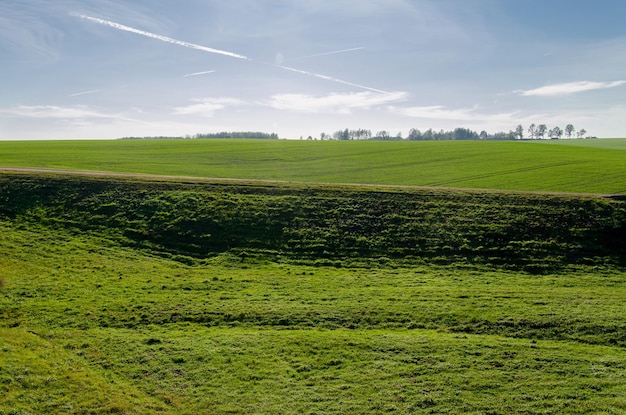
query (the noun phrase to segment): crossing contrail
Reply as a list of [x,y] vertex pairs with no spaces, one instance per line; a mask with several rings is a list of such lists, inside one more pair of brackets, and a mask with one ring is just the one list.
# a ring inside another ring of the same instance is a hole
[[[71,15],[95,23],[103,25],[119,30],[143,36],[179,46],[202,51],[214,54],[218,54],[247,61],[261,63],[253,60],[243,55],[228,51],[208,47],[187,42],[126,26],[115,22],[72,12]],[[389,92],[361,85],[329,76],[298,69],[281,65],[275,65],[279,68],[289,71],[349,86],[384,94],[390,94]],[[342,50],[340,51],[328,52],[324,54],[340,53],[350,51],[348,50]],[[198,75],[201,73],[189,74],[189,76]],[[354,48],[350,50],[356,50],[362,48]]]

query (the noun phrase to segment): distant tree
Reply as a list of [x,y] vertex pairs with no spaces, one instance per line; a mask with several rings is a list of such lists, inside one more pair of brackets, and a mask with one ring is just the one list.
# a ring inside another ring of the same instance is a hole
[[422,134],[419,129],[412,128],[409,132],[408,136],[407,137],[408,140],[421,140],[422,138]]
[[529,135],[531,139],[534,139],[536,136],[536,125],[533,123],[529,126],[528,131]]
[[574,126],[572,124],[568,124],[565,128],[565,135],[569,138],[571,138],[575,130]]
[[218,133],[199,133],[194,135],[193,138],[198,139],[218,138],[225,139],[244,139],[248,138],[261,139],[278,139],[279,137],[276,133],[252,132],[222,132]]
[[516,127],[515,134],[516,138],[521,140],[524,136],[524,129],[522,125],[521,124]]
[[577,133],[577,138],[583,138],[587,133],[587,132],[584,128],[580,130]]
[[481,140],[485,140],[489,138],[489,136],[487,132],[483,130],[479,135],[479,137]]
[[359,130],[355,130],[352,132],[354,135],[355,139],[363,140],[367,140],[371,139],[372,135],[371,130],[363,129],[357,129]]
[[377,133],[376,134],[375,138],[381,140],[389,140],[390,138],[390,133],[384,130],[382,130]]
[[560,127],[556,126],[554,130],[555,130],[554,132],[557,139],[560,139],[563,135],[564,132],[563,131]]
[[452,133],[448,132],[447,134],[442,128],[439,132],[435,132],[434,135],[434,139],[437,140],[450,140],[452,137]]
[[507,140],[514,139],[514,134],[512,131],[506,132],[500,131],[502,132],[496,132],[488,137],[492,140]]
[[339,130],[334,133],[333,134],[333,139],[338,140],[349,140],[350,136],[348,128],[344,130]]
[[432,140],[436,137],[434,137],[434,133],[432,129],[428,129],[428,130],[424,132],[422,136],[424,140]]
[[471,130],[464,128],[456,128],[452,133],[452,137],[450,137],[454,140],[471,140],[478,139],[479,137],[477,133]]
[[548,130],[546,125],[545,124],[541,124],[536,127],[536,131],[535,133],[537,138],[539,138],[543,139]]
[[559,139],[563,135],[563,131],[560,127],[556,126],[548,131],[548,136],[552,139]]

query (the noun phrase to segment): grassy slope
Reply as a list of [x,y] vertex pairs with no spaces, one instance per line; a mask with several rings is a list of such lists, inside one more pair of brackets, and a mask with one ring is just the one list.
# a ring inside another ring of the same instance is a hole
[[624,254],[626,241],[621,238],[626,228],[626,209],[623,203],[602,198],[415,189],[385,190],[364,187],[210,183],[184,184],[162,182],[90,179],[83,177],[5,175],[0,178],[0,199],[4,202],[0,213],[84,231],[104,232],[125,243],[193,261],[217,253],[234,250],[242,255],[259,253],[279,258],[329,264],[387,262],[417,263],[421,262],[487,264],[538,272],[565,267],[571,264],[626,266]]
[[[623,230],[625,219],[623,203],[601,199],[469,192],[389,191],[344,187],[183,184],[45,176],[4,175],[0,188],[0,277],[5,285],[0,290],[0,413],[130,413],[196,414],[201,413],[483,413],[623,413],[626,409],[626,323]],[[406,259],[404,249],[415,247],[415,236],[427,236],[425,245]],[[286,245],[271,245],[287,234]],[[571,249],[582,249],[583,255],[567,255]],[[530,262],[537,275],[524,272]]]
[[594,193],[626,193],[623,179],[626,175],[626,166],[624,162],[625,140],[570,140],[568,145],[550,145],[546,142],[481,142],[477,141],[411,142],[319,142],[272,140],[142,140],[138,141],[90,141],[0,142],[0,166],[40,167],[178,175],[202,177],[254,179],[311,182],[384,184],[394,185],[429,186]]

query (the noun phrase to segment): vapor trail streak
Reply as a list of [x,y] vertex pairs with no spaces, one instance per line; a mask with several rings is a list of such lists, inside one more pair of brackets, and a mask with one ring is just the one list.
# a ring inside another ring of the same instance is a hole
[[103,89],[98,89],[96,90],[92,90],[81,92],[76,93],[69,95],[71,97],[75,97],[90,94],[96,93],[104,91]]
[[250,60],[248,57],[231,52],[207,47],[183,41],[178,40],[164,36],[141,30],[110,21],[106,20],[79,14],[72,14],[83,19],[120,30],[136,34],[176,45],[211,53],[218,54],[245,60]]
[[334,51],[321,53],[310,55],[294,58],[289,59],[291,60],[298,60],[311,58],[325,56],[355,51],[362,50],[366,48],[364,47],[356,47],[354,48],[345,49]]
[[362,89],[367,90],[378,93],[386,94],[390,94],[389,92],[361,85],[347,81],[325,75],[315,73],[306,71],[300,69],[279,65],[280,68],[286,70],[317,78],[326,80]]
[[189,77],[202,75],[214,73],[216,72],[215,70],[211,70],[209,71],[205,71],[193,73],[187,74],[183,76],[185,77]]
[[[168,43],[184,47],[198,50],[210,53],[223,55],[252,62],[255,62],[246,56],[231,52],[207,47],[179,40],[137,29],[111,21],[80,14],[76,13],[70,13],[72,15],[88,21],[111,27],[115,29],[136,34]],[[391,94],[388,92],[361,85],[325,75],[315,73],[281,65],[276,66],[280,68],[289,71],[333,82],[358,88],[384,94]],[[340,53],[344,51],[336,51],[330,53]]]

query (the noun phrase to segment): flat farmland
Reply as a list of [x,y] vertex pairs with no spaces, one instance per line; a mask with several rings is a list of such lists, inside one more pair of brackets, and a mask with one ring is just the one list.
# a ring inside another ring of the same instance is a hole
[[489,189],[523,191],[616,194],[626,193],[626,139],[574,140],[518,142],[449,141],[419,142],[252,140],[126,140],[104,141],[28,141],[0,143],[0,166],[108,172],[138,174],[156,174],[205,178],[239,179],[319,183],[365,184]]

